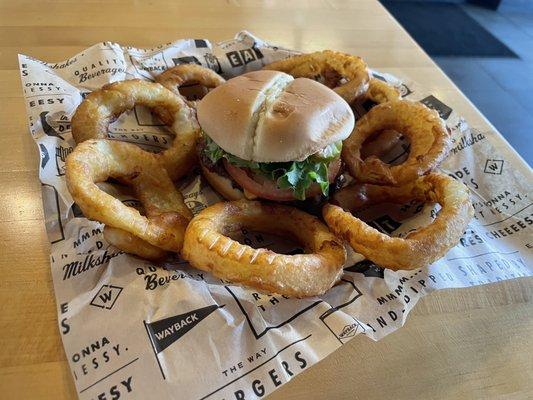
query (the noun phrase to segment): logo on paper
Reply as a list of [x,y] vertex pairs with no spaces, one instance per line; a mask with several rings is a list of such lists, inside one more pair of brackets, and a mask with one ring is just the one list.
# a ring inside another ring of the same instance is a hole
[[112,309],[116,302],[119,296],[123,289],[123,288],[117,286],[111,285],[103,285],[92,300],[90,305],[101,308],[106,309]]
[[198,48],[207,48],[208,46],[207,42],[205,40],[201,39],[196,39],[194,40],[195,44],[195,47]]
[[251,62],[261,59],[264,57],[260,50],[258,48],[252,47],[252,48],[229,52],[226,55],[232,67],[237,67],[246,65]]
[[400,95],[402,98],[407,96],[412,93],[413,93],[411,89],[409,87],[402,83],[399,88],[400,94]]
[[344,343],[354,336],[364,331],[362,325],[354,318],[352,318],[353,322],[347,323],[346,318],[339,318],[335,317],[338,311],[349,306],[359,299],[363,294],[355,285],[353,281],[345,279],[341,279],[341,283],[335,286],[323,296],[324,301],[332,307],[325,311],[319,318],[325,326],[340,343]]
[[41,143],[39,145],[41,152],[41,169],[44,169],[48,162],[50,158],[49,155],[47,148]]
[[219,305],[210,305],[196,310],[170,317],[157,321],[149,323],[145,322],[145,324],[147,331],[156,353],[159,353],[175,342],[188,332],[200,322],[208,316],[214,311],[218,309]]
[[210,53],[208,53],[204,55],[204,57],[208,68],[219,74],[222,72],[222,69],[219,61],[217,57]]
[[184,202],[192,212],[194,216],[207,207],[207,205],[203,203],[196,200],[188,200]]
[[352,337],[356,335],[361,329],[361,327],[359,323],[351,323],[353,324],[345,325],[342,329],[337,335],[339,339],[344,339]]
[[44,133],[48,136],[52,136],[57,137],[63,140],[65,140],[61,135],[61,134],[56,131],[49,123],[47,119],[47,115],[49,114],[48,110],[40,113],[40,119],[41,123]]
[[73,151],[73,147],[69,147],[57,146],[55,149],[56,154],[55,159],[56,157],[57,176],[61,176],[65,175],[65,164],[67,156]]
[[504,161],[502,160],[491,159],[487,159],[484,170],[485,173],[497,175],[501,175],[503,171],[503,169]]
[[349,267],[344,269],[346,271],[360,273],[367,277],[384,278],[384,269],[378,266],[372,262],[368,260],[363,260]]
[[419,101],[425,105],[429,108],[436,110],[439,114],[440,117],[445,120],[448,119],[451,114],[452,110],[451,108],[439,100],[435,97],[431,95]]
[[172,58],[173,61],[176,66],[182,64],[196,64],[201,65],[201,64],[197,58],[193,56],[183,56],[185,57]]
[[[144,320],[144,324],[158,362],[159,363],[158,354],[174,343],[188,332],[204,319],[216,310],[225,306],[211,305],[185,313],[166,318],[161,320],[148,323]],[[159,365],[164,379],[166,379],[160,363]]]

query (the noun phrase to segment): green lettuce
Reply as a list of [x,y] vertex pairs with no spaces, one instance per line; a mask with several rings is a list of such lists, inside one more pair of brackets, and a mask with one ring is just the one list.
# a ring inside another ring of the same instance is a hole
[[211,139],[205,134],[206,145],[204,151],[206,156],[215,164],[223,158],[233,165],[242,168],[248,168],[253,172],[264,176],[276,182],[279,188],[288,188],[292,189],[296,198],[300,200],[304,200],[306,190],[314,183],[318,183],[324,195],[327,196],[329,192],[328,169],[328,164],[333,160],[339,156],[342,148],[342,142],[337,142],[329,145],[318,153],[312,155],[303,161],[264,163],[244,160],[226,152],[221,148]]

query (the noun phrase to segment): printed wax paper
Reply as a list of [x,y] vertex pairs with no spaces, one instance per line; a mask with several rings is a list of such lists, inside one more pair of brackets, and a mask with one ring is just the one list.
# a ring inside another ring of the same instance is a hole
[[[149,399],[246,399],[264,397],[359,334],[377,340],[400,328],[419,299],[437,289],[467,287],[532,275],[531,237],[532,213],[531,171],[496,131],[469,126],[451,105],[414,84],[374,70],[373,75],[400,88],[403,97],[421,102],[437,110],[453,134],[453,147],[441,170],[466,184],[471,190],[475,214],[459,244],[442,259],[427,268],[410,271],[387,271],[352,253],[341,281],[323,296],[298,299],[263,293],[223,281],[191,267],[177,256],[157,265],[119,251],[104,240],[100,223],[86,219],[65,186],[65,159],[75,146],[71,133],[70,119],[85,95],[109,82],[138,78],[152,81],[161,72],[178,64],[194,63],[208,67],[227,78],[260,68],[266,64],[298,52],[269,44],[247,32],[240,32],[231,40],[214,44],[205,39],[179,40],[150,49],[138,49],[104,41],[60,63],[50,63],[20,54],[20,69],[30,131],[40,151],[39,169],[47,234],[51,244],[51,268],[57,304],[58,325],[79,399]],[[144,107],[136,107],[111,124],[109,138],[137,143],[148,151],[156,151],[169,145],[173,139],[169,131]],[[398,237],[430,222],[439,208],[432,205],[410,204],[367,209],[363,215],[374,227]],[[196,171],[178,184],[194,214],[220,199]],[[243,230],[241,240],[252,245],[282,248],[286,243],[270,236]],[[103,183],[100,187],[134,208],[140,203],[124,187]],[[390,161],[401,159],[409,148],[404,142],[388,155]],[[356,115],[363,114],[369,104],[355,108]]]

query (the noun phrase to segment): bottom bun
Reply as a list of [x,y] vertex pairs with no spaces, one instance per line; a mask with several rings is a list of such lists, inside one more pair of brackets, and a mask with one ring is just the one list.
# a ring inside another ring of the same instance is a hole
[[235,187],[230,177],[226,177],[211,171],[207,168],[201,163],[201,167],[202,173],[205,178],[210,185],[220,194],[226,199],[231,201],[236,200],[244,199],[245,197],[243,191]]

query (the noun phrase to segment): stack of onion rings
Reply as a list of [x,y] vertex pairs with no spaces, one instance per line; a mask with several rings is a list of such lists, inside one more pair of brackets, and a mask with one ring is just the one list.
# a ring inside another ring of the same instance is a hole
[[[232,202],[218,203],[209,207],[193,218],[187,228],[182,255],[190,264],[199,269],[212,272],[216,276],[234,282],[238,282],[255,288],[289,296],[303,297],[322,294],[334,285],[342,275],[342,267],[346,259],[346,252],[341,242],[315,217],[292,207],[242,200]],[[228,237],[229,233],[239,230],[243,227],[266,232],[286,234],[302,243],[309,254],[285,255],[264,248],[256,249],[238,242]]]
[[168,69],[156,77],[156,81],[180,97],[192,107],[196,108],[196,101],[189,101],[179,92],[179,88],[188,84],[198,84],[207,88],[211,89],[225,83],[225,79],[210,69],[196,64],[182,64],[169,69]]
[[[184,203],[182,195],[177,191],[164,168],[154,154],[144,151],[137,146],[129,143],[101,139],[86,141],[77,146],[66,160],[66,184],[73,198],[87,218],[97,220],[111,227],[124,231],[153,246],[168,251],[179,252],[182,247],[185,229],[192,215]],[[127,206],[117,199],[101,190],[96,184],[109,178],[118,179],[132,186],[136,195],[143,205],[147,216],[141,215],[136,209]],[[127,250],[137,254],[136,248],[132,246]],[[146,256],[141,250],[141,255]]]
[[[196,146],[199,136],[199,128],[193,112],[181,98],[159,84],[135,79],[117,82],[103,86],[100,90],[92,92],[79,106],[72,119],[72,133],[76,142],[80,143],[90,139],[106,138],[110,122],[124,112],[131,109],[136,105],[143,105],[152,109],[166,125],[170,127],[176,135],[171,147],[153,155],[163,166],[172,180],[177,180],[187,173],[195,163],[196,157]],[[103,233],[109,243],[122,250],[152,260],[164,258],[166,251],[122,229],[106,226]],[[122,181],[127,182],[127,178],[123,176]]]
[[344,189],[337,195],[341,202],[350,204],[351,212],[365,205],[386,202],[402,203],[412,199],[439,203],[442,207],[433,223],[407,235],[405,238],[391,237],[380,232],[336,205],[328,204],[323,207],[323,216],[330,229],[349,243],[353,249],[377,264],[392,269],[413,269],[426,266],[444,256],[459,240],[473,215],[474,210],[470,201],[468,188],[463,184],[448,176],[440,173],[432,173],[402,187],[396,187],[372,185],[357,185]]
[[[395,186],[412,181],[436,168],[446,156],[451,145],[451,139],[443,122],[436,111],[431,110],[422,104],[406,100],[398,100],[377,105],[356,122],[356,126],[349,138],[344,141],[343,145],[342,156],[349,172],[357,181],[378,184]],[[410,141],[410,152],[406,161],[401,164],[393,166],[388,165],[375,156],[371,156],[363,160],[361,156],[361,148],[366,139],[383,130],[393,130],[407,137]]]
[[132,109],[136,105],[142,105],[151,108],[159,117],[176,135],[171,147],[157,154],[172,180],[178,179],[188,172],[196,159],[196,145],[199,138],[199,127],[196,121],[193,110],[188,107],[183,100],[160,84],[135,79],[108,84],[89,94],[77,109],[72,119],[72,134],[77,144],[90,139],[102,139],[108,137],[108,129],[110,122],[124,112]]
[[[274,62],[263,67],[263,69],[280,71],[287,73],[295,77],[304,77],[321,81],[350,103],[364,95],[368,88],[369,79],[370,79],[366,63],[359,57],[339,52],[328,50],[300,55]],[[348,81],[343,84],[343,80]]]

